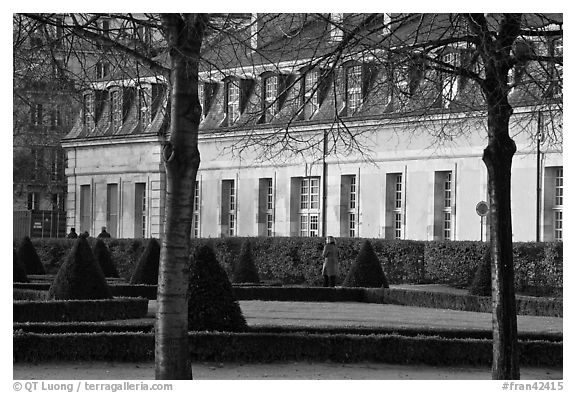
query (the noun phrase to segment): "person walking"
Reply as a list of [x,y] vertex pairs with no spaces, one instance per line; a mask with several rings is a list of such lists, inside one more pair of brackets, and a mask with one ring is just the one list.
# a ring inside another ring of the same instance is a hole
[[70,231],[71,232],[67,234],[67,238],[72,239],[74,239],[78,238],[78,234],[76,232],[74,227],[72,227]]
[[335,287],[335,283],[338,272],[338,250],[336,246],[334,238],[331,236],[326,237],[326,243],[322,255],[324,258],[324,262],[322,272],[324,284],[323,287]]

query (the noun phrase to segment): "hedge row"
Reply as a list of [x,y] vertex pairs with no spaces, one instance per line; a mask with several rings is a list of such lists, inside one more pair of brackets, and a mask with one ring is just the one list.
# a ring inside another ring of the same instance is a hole
[[13,301],[13,322],[24,322],[28,321],[32,322],[51,321],[96,321],[120,319],[142,318],[146,316],[148,311],[148,299],[140,298],[117,298],[113,299],[77,300]]
[[[371,239],[372,245],[381,262],[389,283],[434,283],[465,287],[470,285],[483,255],[487,249],[488,243],[472,241],[420,241]],[[262,280],[278,281],[287,284],[321,285],[321,277],[323,238],[282,237],[266,238],[250,238],[254,260]],[[546,242],[542,243],[514,243],[516,287],[518,291],[529,291],[535,294],[559,294],[563,284],[562,270],[563,246],[561,242]],[[113,239],[106,241],[122,278],[129,280],[145,244],[145,239]],[[68,239],[34,239],[33,243],[48,273],[55,273],[74,242]],[[214,248],[219,259],[230,278],[243,241],[248,238],[233,237],[214,239],[193,239],[191,245],[195,246],[209,242]],[[340,274],[336,282],[341,284],[358,252],[363,239],[351,238],[337,239],[340,263]]]
[[[393,334],[411,337],[420,336],[432,336],[457,339],[492,339],[493,330],[485,329],[472,330],[460,328],[454,329],[431,327],[413,327],[409,326],[387,327],[341,326],[326,326],[320,327],[298,326],[285,326],[265,325],[248,327],[248,331],[252,333],[266,333],[283,334],[294,333],[319,334],[374,335],[389,335]],[[127,323],[119,321],[93,322],[30,322],[13,324],[13,330],[22,332],[52,334],[72,333],[125,332],[153,332],[154,320],[148,319]],[[518,332],[518,340],[523,341],[540,341],[563,342],[563,333]]]
[[[400,305],[418,307],[435,308],[488,313],[492,312],[491,298],[471,295],[393,288],[388,289],[380,288],[342,288],[305,287],[249,286],[232,286],[235,300],[291,301],[328,302],[358,302]],[[517,315],[523,315],[563,317],[563,299],[540,298],[517,296],[516,301]],[[142,297],[152,300],[156,299],[157,287],[153,285],[136,285],[121,284],[109,286],[114,297]],[[47,290],[46,284],[24,283],[14,284],[14,300],[28,299],[32,300],[44,298],[45,294],[41,289]]]
[[[475,339],[448,339],[436,337],[410,337],[395,335],[365,335],[282,333],[240,333],[194,332],[189,335],[191,361],[230,361],[253,362],[288,361],[319,361],[352,362],[369,361],[402,364],[455,365],[489,365],[492,360],[492,341]],[[15,332],[13,340],[13,358],[15,362],[103,360],[108,361],[149,361],[154,359],[154,336],[150,333],[88,333],[66,334],[42,334]],[[563,366],[563,343],[539,341],[519,341],[520,365],[525,366],[542,367]]]

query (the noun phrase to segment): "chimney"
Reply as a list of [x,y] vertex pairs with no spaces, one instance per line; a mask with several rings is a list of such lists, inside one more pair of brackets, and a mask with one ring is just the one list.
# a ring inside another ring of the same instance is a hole
[[330,13],[330,38],[332,42],[340,42],[343,37],[343,32],[342,25],[344,18],[344,13]]

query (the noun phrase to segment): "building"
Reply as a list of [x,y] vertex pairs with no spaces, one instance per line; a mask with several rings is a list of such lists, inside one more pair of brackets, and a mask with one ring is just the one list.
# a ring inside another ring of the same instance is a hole
[[[75,39],[71,33],[74,23],[71,14],[45,14],[29,15],[13,14],[14,65],[13,80],[14,84],[13,95],[13,212],[14,219],[13,236],[17,239],[26,235],[34,237],[62,237],[66,235],[66,195],[67,189],[65,173],[66,159],[60,140],[70,132],[81,106],[80,93],[86,80],[105,80],[118,68],[125,66],[96,43]],[[150,51],[152,36],[145,28],[132,29],[122,28],[123,35],[119,42],[128,43],[142,52]],[[131,21],[119,21],[105,15],[101,15],[92,22],[92,30],[108,35],[111,29],[119,29]],[[83,21],[81,16],[77,14],[77,20]]]
[[[239,32],[250,45],[240,53],[224,46],[218,37],[211,37],[207,58],[226,67],[205,68],[200,74],[199,95],[203,108],[199,139],[201,162],[195,190],[193,237],[250,236],[324,236],[428,240],[486,240],[487,222],[477,214],[477,203],[487,200],[487,174],[481,155],[486,144],[485,113],[473,105],[478,99],[478,90],[464,79],[433,72],[418,72],[418,64],[403,64],[391,70],[389,58],[384,63],[377,50],[354,49],[342,53],[340,60],[321,62],[322,54],[332,52],[342,41],[346,31],[335,26],[357,26],[363,15],[310,19],[304,14],[282,14],[276,17],[260,16]],[[163,78],[149,76],[136,79],[112,79],[96,83],[84,92],[81,114],[62,144],[67,153],[67,226],[94,233],[105,225],[113,237],[161,237],[163,226],[165,178],[160,150],[167,133],[167,88]],[[518,241],[562,240],[563,193],[562,137],[541,139],[562,114],[534,102],[534,82],[518,83],[533,65],[527,64],[510,76],[514,89],[509,96],[515,110],[509,127],[517,146],[512,173],[513,240]],[[545,80],[546,103],[561,101],[561,66],[554,66],[554,76]],[[444,63],[459,65],[469,58],[466,48],[446,47],[441,54]],[[535,42],[532,47],[546,55],[561,55],[562,40]],[[391,33],[387,24],[386,29],[368,33],[364,39]],[[423,102],[427,102],[425,111],[415,109]],[[311,51],[309,42],[321,42]]]

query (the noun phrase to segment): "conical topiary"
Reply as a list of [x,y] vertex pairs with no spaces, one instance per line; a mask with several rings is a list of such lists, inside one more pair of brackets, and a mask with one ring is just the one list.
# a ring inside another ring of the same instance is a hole
[[212,249],[207,246],[202,246],[196,249],[192,257],[190,272],[190,278],[188,296],[188,318],[189,330],[241,331],[247,327],[238,302],[234,298],[231,284],[224,270],[220,265]]
[[239,257],[235,264],[232,277],[232,281],[235,283],[259,283],[260,281],[258,271],[255,265],[252,254],[250,241],[246,240],[242,245]]
[[111,292],[103,273],[93,254],[88,241],[84,238],[80,237],[75,242],[66,260],[60,268],[49,290],[48,299],[101,299],[112,298]]
[[97,239],[93,251],[95,257],[101,268],[103,272],[105,277],[119,278],[119,274],[115,265],[112,259],[111,253],[105,242],[101,239]]
[[17,250],[13,250],[13,282],[19,282],[24,283],[29,282],[24,268],[18,259],[18,257],[16,251]]
[[491,296],[492,292],[491,261],[491,254],[489,248],[485,253],[482,260],[479,265],[476,271],[475,276],[469,290],[470,295],[485,296]]
[[44,267],[29,237],[27,235],[21,243],[17,253],[18,259],[23,266],[27,275],[41,275],[46,274]]
[[374,251],[370,242],[367,239],[362,245],[359,253],[356,259],[352,264],[350,269],[342,285],[345,287],[355,287],[388,288],[389,286],[378,258]]
[[140,284],[157,285],[158,282],[160,251],[160,245],[155,238],[151,238],[148,243],[143,253],[140,257],[136,268],[131,278],[130,283],[133,284]]

